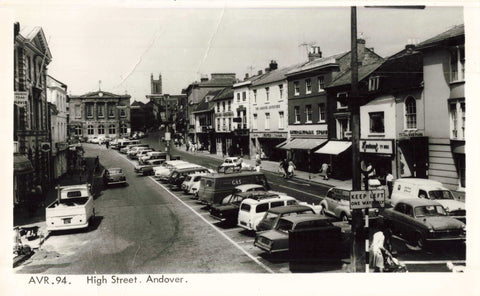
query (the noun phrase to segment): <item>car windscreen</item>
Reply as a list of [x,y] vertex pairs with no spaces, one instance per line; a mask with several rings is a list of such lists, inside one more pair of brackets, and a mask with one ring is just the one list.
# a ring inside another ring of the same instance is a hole
[[447,215],[444,209],[441,205],[429,205],[427,206],[419,206],[414,208],[414,212],[416,217],[420,217],[437,216],[445,216]]
[[281,219],[280,219],[276,227],[277,230],[283,232],[287,232],[293,228],[293,223],[287,220]]
[[120,174],[122,173],[122,169],[109,169],[109,174],[113,174],[112,175],[116,174]]
[[451,192],[447,190],[431,190],[433,191],[429,191],[429,195],[430,199],[440,200],[444,200],[448,199],[449,200],[453,200],[454,198]]

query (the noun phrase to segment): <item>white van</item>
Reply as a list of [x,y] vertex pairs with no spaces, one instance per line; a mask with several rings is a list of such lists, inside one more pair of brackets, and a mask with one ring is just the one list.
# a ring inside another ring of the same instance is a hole
[[158,180],[164,181],[168,181],[170,175],[173,170],[181,168],[186,168],[201,167],[201,166],[184,161],[180,160],[175,160],[173,161],[165,161],[161,166],[157,167],[154,168],[154,178]]
[[393,187],[391,198],[391,204],[394,206],[400,199],[407,198],[425,198],[439,202],[445,209],[449,216],[453,216],[461,221],[465,222],[466,211],[464,202],[455,199],[451,191],[445,187],[438,181],[428,179],[410,178],[401,178],[396,180],[395,181]]
[[265,198],[258,199],[254,199],[248,198],[243,200],[240,205],[238,216],[238,226],[239,226],[247,230],[252,230],[256,231],[258,225],[267,211],[271,208],[289,205],[294,205],[299,204],[295,198],[285,195],[280,195],[273,193],[269,193]]

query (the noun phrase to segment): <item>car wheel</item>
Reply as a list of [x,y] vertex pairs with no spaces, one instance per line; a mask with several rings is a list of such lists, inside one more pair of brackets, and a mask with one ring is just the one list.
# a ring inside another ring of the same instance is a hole
[[322,215],[326,215],[326,211],[325,206],[322,205],[320,210],[320,214]]
[[415,246],[421,249],[424,249],[425,247],[425,240],[423,236],[419,233],[416,233],[415,238]]
[[348,222],[348,218],[346,214],[342,212],[340,216],[340,219],[344,222]]

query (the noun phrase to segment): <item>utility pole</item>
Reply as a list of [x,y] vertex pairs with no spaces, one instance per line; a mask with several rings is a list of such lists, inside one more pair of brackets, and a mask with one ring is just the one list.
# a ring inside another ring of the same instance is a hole
[[[360,131],[360,116],[359,111],[360,103],[360,99],[358,91],[358,67],[357,44],[357,27],[356,8],[354,5],[351,9],[351,88],[349,100],[351,116],[352,140],[352,189],[355,191],[361,190],[361,182],[360,159],[359,147]],[[361,209],[356,209],[352,211],[352,234],[353,236],[351,254],[351,263],[355,272],[365,272],[365,249],[363,227],[363,215]]]

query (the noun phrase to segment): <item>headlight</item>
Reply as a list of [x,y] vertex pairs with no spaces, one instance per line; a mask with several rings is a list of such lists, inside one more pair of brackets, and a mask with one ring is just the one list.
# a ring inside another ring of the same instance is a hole
[[464,225],[463,224],[462,229],[465,235],[466,231],[466,225]]

